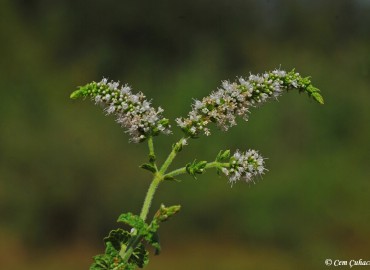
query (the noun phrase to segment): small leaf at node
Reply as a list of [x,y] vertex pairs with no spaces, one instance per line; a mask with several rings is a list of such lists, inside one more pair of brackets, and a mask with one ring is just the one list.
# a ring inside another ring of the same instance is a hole
[[147,170],[153,173],[155,173],[157,171],[155,167],[151,164],[147,163],[145,163],[141,165],[140,168]]
[[164,178],[164,180],[169,181],[181,182],[181,180],[177,179],[172,176],[169,176],[165,175]]

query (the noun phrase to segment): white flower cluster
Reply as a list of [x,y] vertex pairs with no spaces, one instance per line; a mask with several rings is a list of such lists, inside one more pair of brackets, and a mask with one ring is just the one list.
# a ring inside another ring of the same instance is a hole
[[230,159],[229,166],[222,168],[222,172],[228,177],[231,184],[233,184],[243,178],[247,182],[253,181],[253,177],[263,174],[265,170],[263,157],[255,150],[249,150],[244,153],[237,151],[234,154]]
[[272,98],[276,98],[281,95],[284,90],[295,88],[301,91],[307,91],[306,89],[310,84],[309,78],[302,78],[299,74],[292,71],[288,73],[278,69],[271,72],[267,72],[261,75],[250,75],[247,80],[240,77],[237,82],[230,83],[229,81],[223,81],[222,87],[201,100],[195,100],[189,113],[187,118],[177,118],[176,122],[189,137],[197,137],[201,133],[206,135],[210,135],[210,131],[207,125],[211,122],[215,123],[220,129],[225,131],[236,124],[236,116],[240,116],[248,120],[248,107],[254,107]]
[[171,133],[168,119],[162,117],[163,110],[160,106],[157,110],[151,107],[151,102],[146,100],[144,94],[140,92],[137,94],[131,94],[131,88],[127,85],[120,87],[118,82],[109,82],[104,77],[99,83],[94,82],[80,88],[78,91],[82,91],[77,96],[89,96],[98,104],[103,106],[108,114],[115,114],[117,117],[117,122],[126,128],[131,137],[130,141],[137,143],[145,140],[150,136],[155,136],[161,133],[167,134]]

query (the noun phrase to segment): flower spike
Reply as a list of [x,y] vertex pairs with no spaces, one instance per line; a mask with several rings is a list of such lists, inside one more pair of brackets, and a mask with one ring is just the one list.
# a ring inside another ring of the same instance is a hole
[[239,180],[243,179],[247,182],[253,182],[254,177],[263,175],[266,169],[265,167],[264,158],[255,150],[249,150],[244,153],[237,151],[234,154],[230,159],[228,166],[222,168],[221,171],[228,177],[231,184],[233,184]]
[[287,72],[283,70],[277,69],[271,72],[266,72],[261,75],[250,75],[247,80],[241,77],[235,82],[223,81],[220,88],[201,100],[195,100],[189,113],[187,118],[177,118],[176,121],[186,135],[193,138],[197,137],[202,133],[208,136],[211,133],[207,125],[212,122],[216,124],[220,129],[225,131],[236,124],[236,116],[240,116],[248,120],[249,107],[255,107],[271,99],[276,99],[285,91],[296,89],[300,92],[305,92],[321,105],[324,101],[319,90],[312,85],[308,76],[304,78],[294,71]]
[[109,82],[104,78],[99,82],[93,82],[81,87],[70,95],[73,100],[82,97],[89,97],[96,102],[95,103],[103,106],[107,114],[115,114],[117,118],[117,122],[123,126],[131,136],[130,141],[136,143],[145,141],[148,137],[157,135],[161,133],[166,134],[171,134],[169,120],[163,117],[162,116],[163,109],[160,106],[157,110],[151,106],[151,102],[146,100],[144,94],[140,92],[137,94],[131,94],[131,88],[127,85],[119,87],[119,83],[113,81]]

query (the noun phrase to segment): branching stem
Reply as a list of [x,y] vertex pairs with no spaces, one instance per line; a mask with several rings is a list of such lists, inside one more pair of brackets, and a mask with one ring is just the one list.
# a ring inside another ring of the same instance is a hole
[[[166,171],[172,162],[183,145],[183,141],[186,138],[181,138],[173,147],[171,152],[161,167],[159,171],[156,172],[146,194],[143,205],[140,215],[140,218],[145,221],[149,212],[150,207],[156,190],[159,185],[164,179],[164,175]],[[127,262],[137,246],[142,240],[142,235],[135,235],[136,232],[132,232],[135,236],[127,247],[125,251],[121,256],[122,256],[124,262]],[[155,154],[154,149],[153,138],[149,137],[148,141],[149,153],[149,157],[152,164],[157,168],[155,161]]]

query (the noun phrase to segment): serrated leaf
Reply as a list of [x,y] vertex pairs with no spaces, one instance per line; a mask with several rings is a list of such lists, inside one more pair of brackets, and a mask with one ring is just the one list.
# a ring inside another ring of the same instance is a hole
[[140,244],[134,251],[132,255],[130,257],[129,262],[136,264],[139,268],[143,268],[148,262],[149,261],[148,257],[148,253],[143,244]]
[[159,239],[159,235],[156,231],[156,233],[153,233],[153,235],[151,244],[155,249],[155,255],[159,255],[161,251],[160,241]]
[[133,270],[137,268],[137,267],[141,268],[145,266],[148,262],[148,253],[145,248],[143,244],[141,243],[136,247],[127,262],[125,263],[120,255],[120,250],[126,247],[129,241],[131,236],[128,232],[121,229],[117,229],[110,232],[109,236],[104,239],[106,247],[105,254],[101,254],[94,257],[94,263],[91,265],[90,270],[110,270],[114,269],[127,270]]
[[[159,237],[157,232],[151,232],[145,236],[145,240],[155,249],[155,255],[158,255],[160,253],[161,249],[161,247],[159,241]],[[156,230],[157,230],[159,226],[158,225]]]
[[110,242],[106,242],[106,252],[107,253],[98,255],[93,258],[95,262],[91,265],[90,270],[104,270],[119,269],[128,270],[131,268],[126,267],[122,259],[119,255],[118,251],[114,248]]
[[[104,242],[106,243],[108,249],[109,246],[107,244],[109,241],[113,247],[118,251],[120,251],[122,247],[123,244],[127,244],[128,243],[131,236],[130,237],[130,233],[122,229],[115,229],[117,230],[112,230],[107,237],[104,238]],[[106,250],[106,254],[107,253],[110,251]]]
[[154,165],[147,163],[143,163],[145,164],[140,165],[140,168],[142,168],[151,172],[154,173],[157,171],[155,167],[154,166]]
[[109,257],[104,254],[102,255],[97,255],[93,257],[94,261],[94,262],[90,267],[89,269],[92,270],[104,270],[109,269],[110,265]]
[[143,234],[144,233],[148,230],[147,228],[148,226],[140,217],[129,212],[130,213],[125,213],[120,215],[117,221],[118,222],[122,222],[134,228],[138,231],[139,234]]

